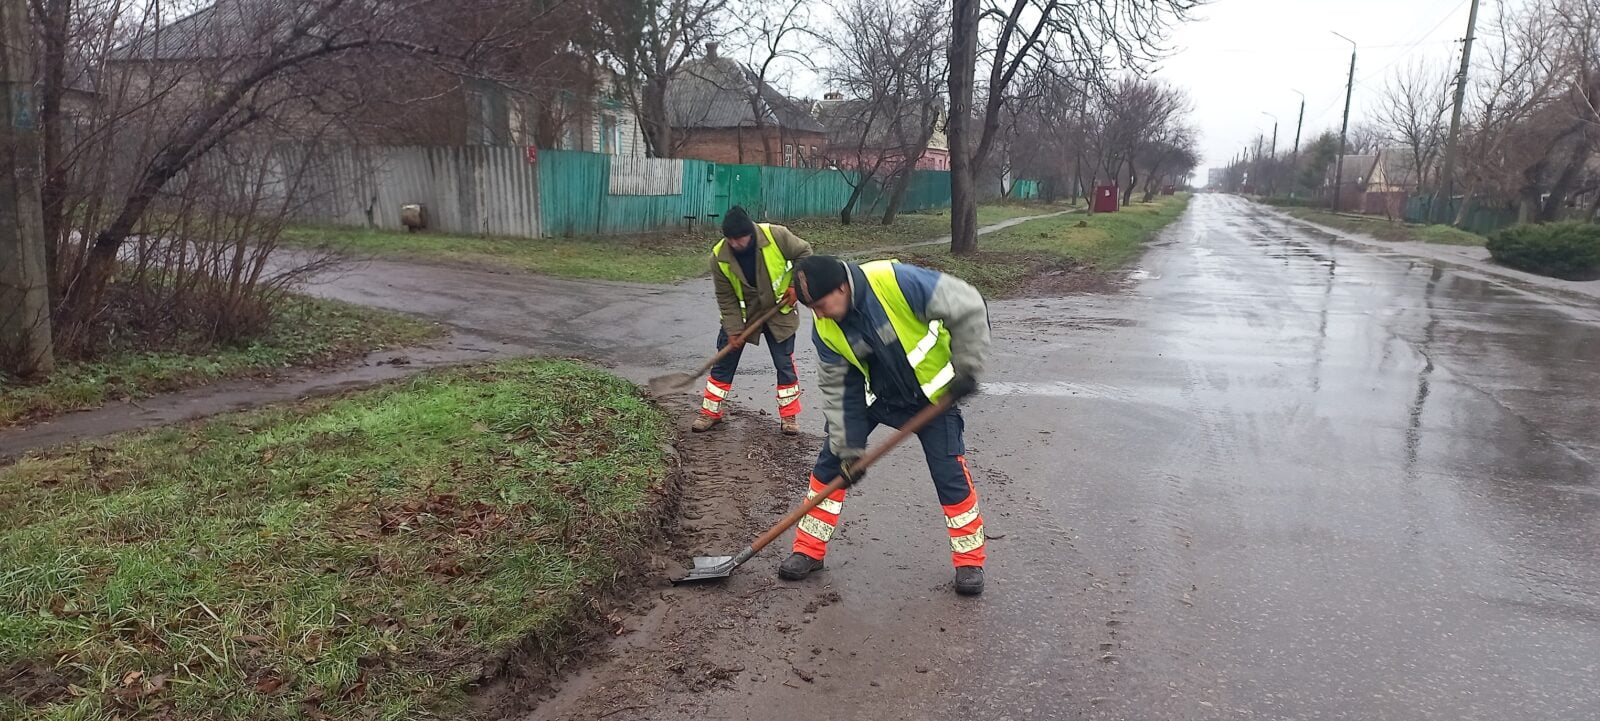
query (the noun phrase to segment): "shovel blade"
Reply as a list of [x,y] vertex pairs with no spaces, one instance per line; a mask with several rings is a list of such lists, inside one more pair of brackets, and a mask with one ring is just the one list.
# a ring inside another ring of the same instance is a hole
[[687,388],[697,380],[698,376],[685,373],[675,373],[651,378],[648,382],[648,388],[651,394],[658,396],[681,391]]
[[693,567],[685,576],[671,580],[672,585],[720,580],[729,577],[738,566],[733,556],[713,556],[711,557],[697,557],[693,559]]

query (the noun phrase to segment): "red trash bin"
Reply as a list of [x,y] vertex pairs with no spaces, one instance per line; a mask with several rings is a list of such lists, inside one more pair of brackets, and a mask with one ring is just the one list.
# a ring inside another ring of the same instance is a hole
[[1117,212],[1119,205],[1118,185],[1096,186],[1093,207],[1093,212],[1099,213],[1108,212]]

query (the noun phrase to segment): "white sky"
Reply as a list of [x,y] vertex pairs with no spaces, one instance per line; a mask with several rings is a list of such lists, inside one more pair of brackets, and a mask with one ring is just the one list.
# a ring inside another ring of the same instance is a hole
[[[1300,99],[1292,90],[1304,92],[1307,98],[1302,142],[1322,129],[1339,129],[1351,46],[1330,31],[1340,32],[1358,43],[1351,125],[1365,116],[1391,74],[1421,59],[1442,70],[1459,64],[1459,39],[1465,34],[1468,0],[1217,0],[1173,33],[1174,55],[1163,63],[1155,75],[1187,89],[1197,105],[1192,121],[1201,131],[1202,161],[1197,181],[1205,181],[1205,168],[1224,165],[1261,131],[1271,138],[1273,119],[1261,114],[1268,111],[1279,117],[1278,149],[1284,153],[1291,149]],[[1479,17],[1480,34],[1492,2],[1481,2]]]
[[[1351,126],[1365,119],[1390,76],[1421,60],[1440,72],[1453,73],[1459,61],[1459,41],[1465,32],[1469,0],[1213,0],[1170,33],[1171,55],[1156,66],[1154,75],[1188,91],[1196,106],[1190,122],[1200,130],[1202,160],[1194,180],[1204,183],[1206,168],[1224,165],[1260,132],[1270,138],[1274,120],[1261,113],[1270,112],[1279,118],[1278,149],[1287,153],[1292,147],[1301,91],[1307,96],[1302,143],[1324,129],[1339,129],[1351,45],[1333,34],[1334,30],[1358,42]],[[793,66],[780,69],[776,84],[794,94],[816,97],[827,89],[811,70]],[[1493,13],[1496,0],[1480,0],[1479,36]],[[806,53],[815,63],[825,60],[825,53],[809,46]],[[825,10],[818,14],[824,23],[831,22]]]

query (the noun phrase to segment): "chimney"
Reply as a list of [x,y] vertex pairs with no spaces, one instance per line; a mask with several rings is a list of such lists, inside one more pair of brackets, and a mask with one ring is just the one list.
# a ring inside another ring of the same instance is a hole
[[824,99],[830,101],[842,101],[843,97],[842,93],[838,92],[829,92],[825,94]]
[[705,46],[705,56],[709,59],[714,59],[718,58],[718,54],[719,42],[707,42]]

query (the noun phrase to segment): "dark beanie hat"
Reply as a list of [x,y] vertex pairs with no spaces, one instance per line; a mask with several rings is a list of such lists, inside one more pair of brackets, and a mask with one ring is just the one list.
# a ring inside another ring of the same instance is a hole
[[793,285],[801,302],[809,305],[817,298],[825,295],[848,283],[848,272],[845,264],[836,257],[825,255],[812,255],[803,258],[795,263],[793,268],[794,276]]
[[722,233],[725,238],[737,238],[747,236],[753,236],[756,230],[755,226],[747,212],[742,206],[735,205],[727,210],[722,221]]

